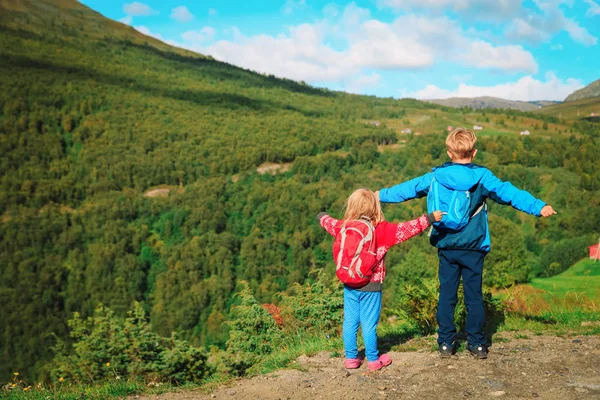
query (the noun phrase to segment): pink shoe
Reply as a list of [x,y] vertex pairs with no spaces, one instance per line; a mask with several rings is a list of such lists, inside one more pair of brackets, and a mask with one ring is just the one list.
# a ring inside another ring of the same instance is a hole
[[350,369],[355,369],[359,368],[362,364],[363,363],[363,359],[362,358],[358,358],[350,359],[346,358],[344,362],[345,368]]
[[368,369],[372,371],[376,371],[381,369],[384,367],[389,366],[392,362],[391,358],[386,354],[384,354],[379,356],[378,360],[373,362],[368,362]]

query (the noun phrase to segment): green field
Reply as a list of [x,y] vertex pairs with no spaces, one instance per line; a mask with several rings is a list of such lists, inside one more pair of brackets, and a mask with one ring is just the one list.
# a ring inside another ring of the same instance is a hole
[[556,105],[544,107],[533,112],[536,113],[548,115],[569,120],[577,119],[589,116],[591,113],[600,114],[600,98],[590,98],[579,100],[566,102]]
[[531,284],[534,288],[546,290],[554,296],[567,296],[574,293],[585,296],[591,299],[600,300],[600,262],[588,259],[581,261],[566,271],[558,275],[548,278],[533,279]]

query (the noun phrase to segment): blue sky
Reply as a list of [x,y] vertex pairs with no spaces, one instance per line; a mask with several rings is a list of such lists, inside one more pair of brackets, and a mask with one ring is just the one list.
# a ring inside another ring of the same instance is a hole
[[355,1],[307,0],[203,0],[199,1],[165,0],[120,1],[110,0],[81,0],[84,4],[110,18],[130,25],[145,34],[156,37],[170,44],[212,56],[217,59],[260,72],[307,82],[315,86],[385,97],[445,98],[454,96],[469,97],[487,95],[516,100],[561,100],[575,90],[600,78],[600,0],[373,0]]

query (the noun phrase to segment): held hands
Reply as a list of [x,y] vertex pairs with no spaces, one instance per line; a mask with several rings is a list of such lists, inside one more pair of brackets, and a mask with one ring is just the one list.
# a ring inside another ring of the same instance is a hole
[[438,210],[433,212],[432,213],[436,222],[439,222],[442,218],[443,213],[442,212]]
[[553,210],[552,206],[548,205],[547,205],[543,207],[540,213],[542,217],[549,217],[552,215],[556,215],[557,213],[557,212]]

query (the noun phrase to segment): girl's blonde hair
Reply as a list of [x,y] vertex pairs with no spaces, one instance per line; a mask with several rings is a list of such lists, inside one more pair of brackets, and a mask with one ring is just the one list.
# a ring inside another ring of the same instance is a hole
[[345,209],[344,221],[353,220],[357,220],[363,217],[368,218],[374,226],[385,220],[384,219],[384,215],[382,211],[381,206],[374,192],[368,189],[363,188],[355,191],[348,198]]

